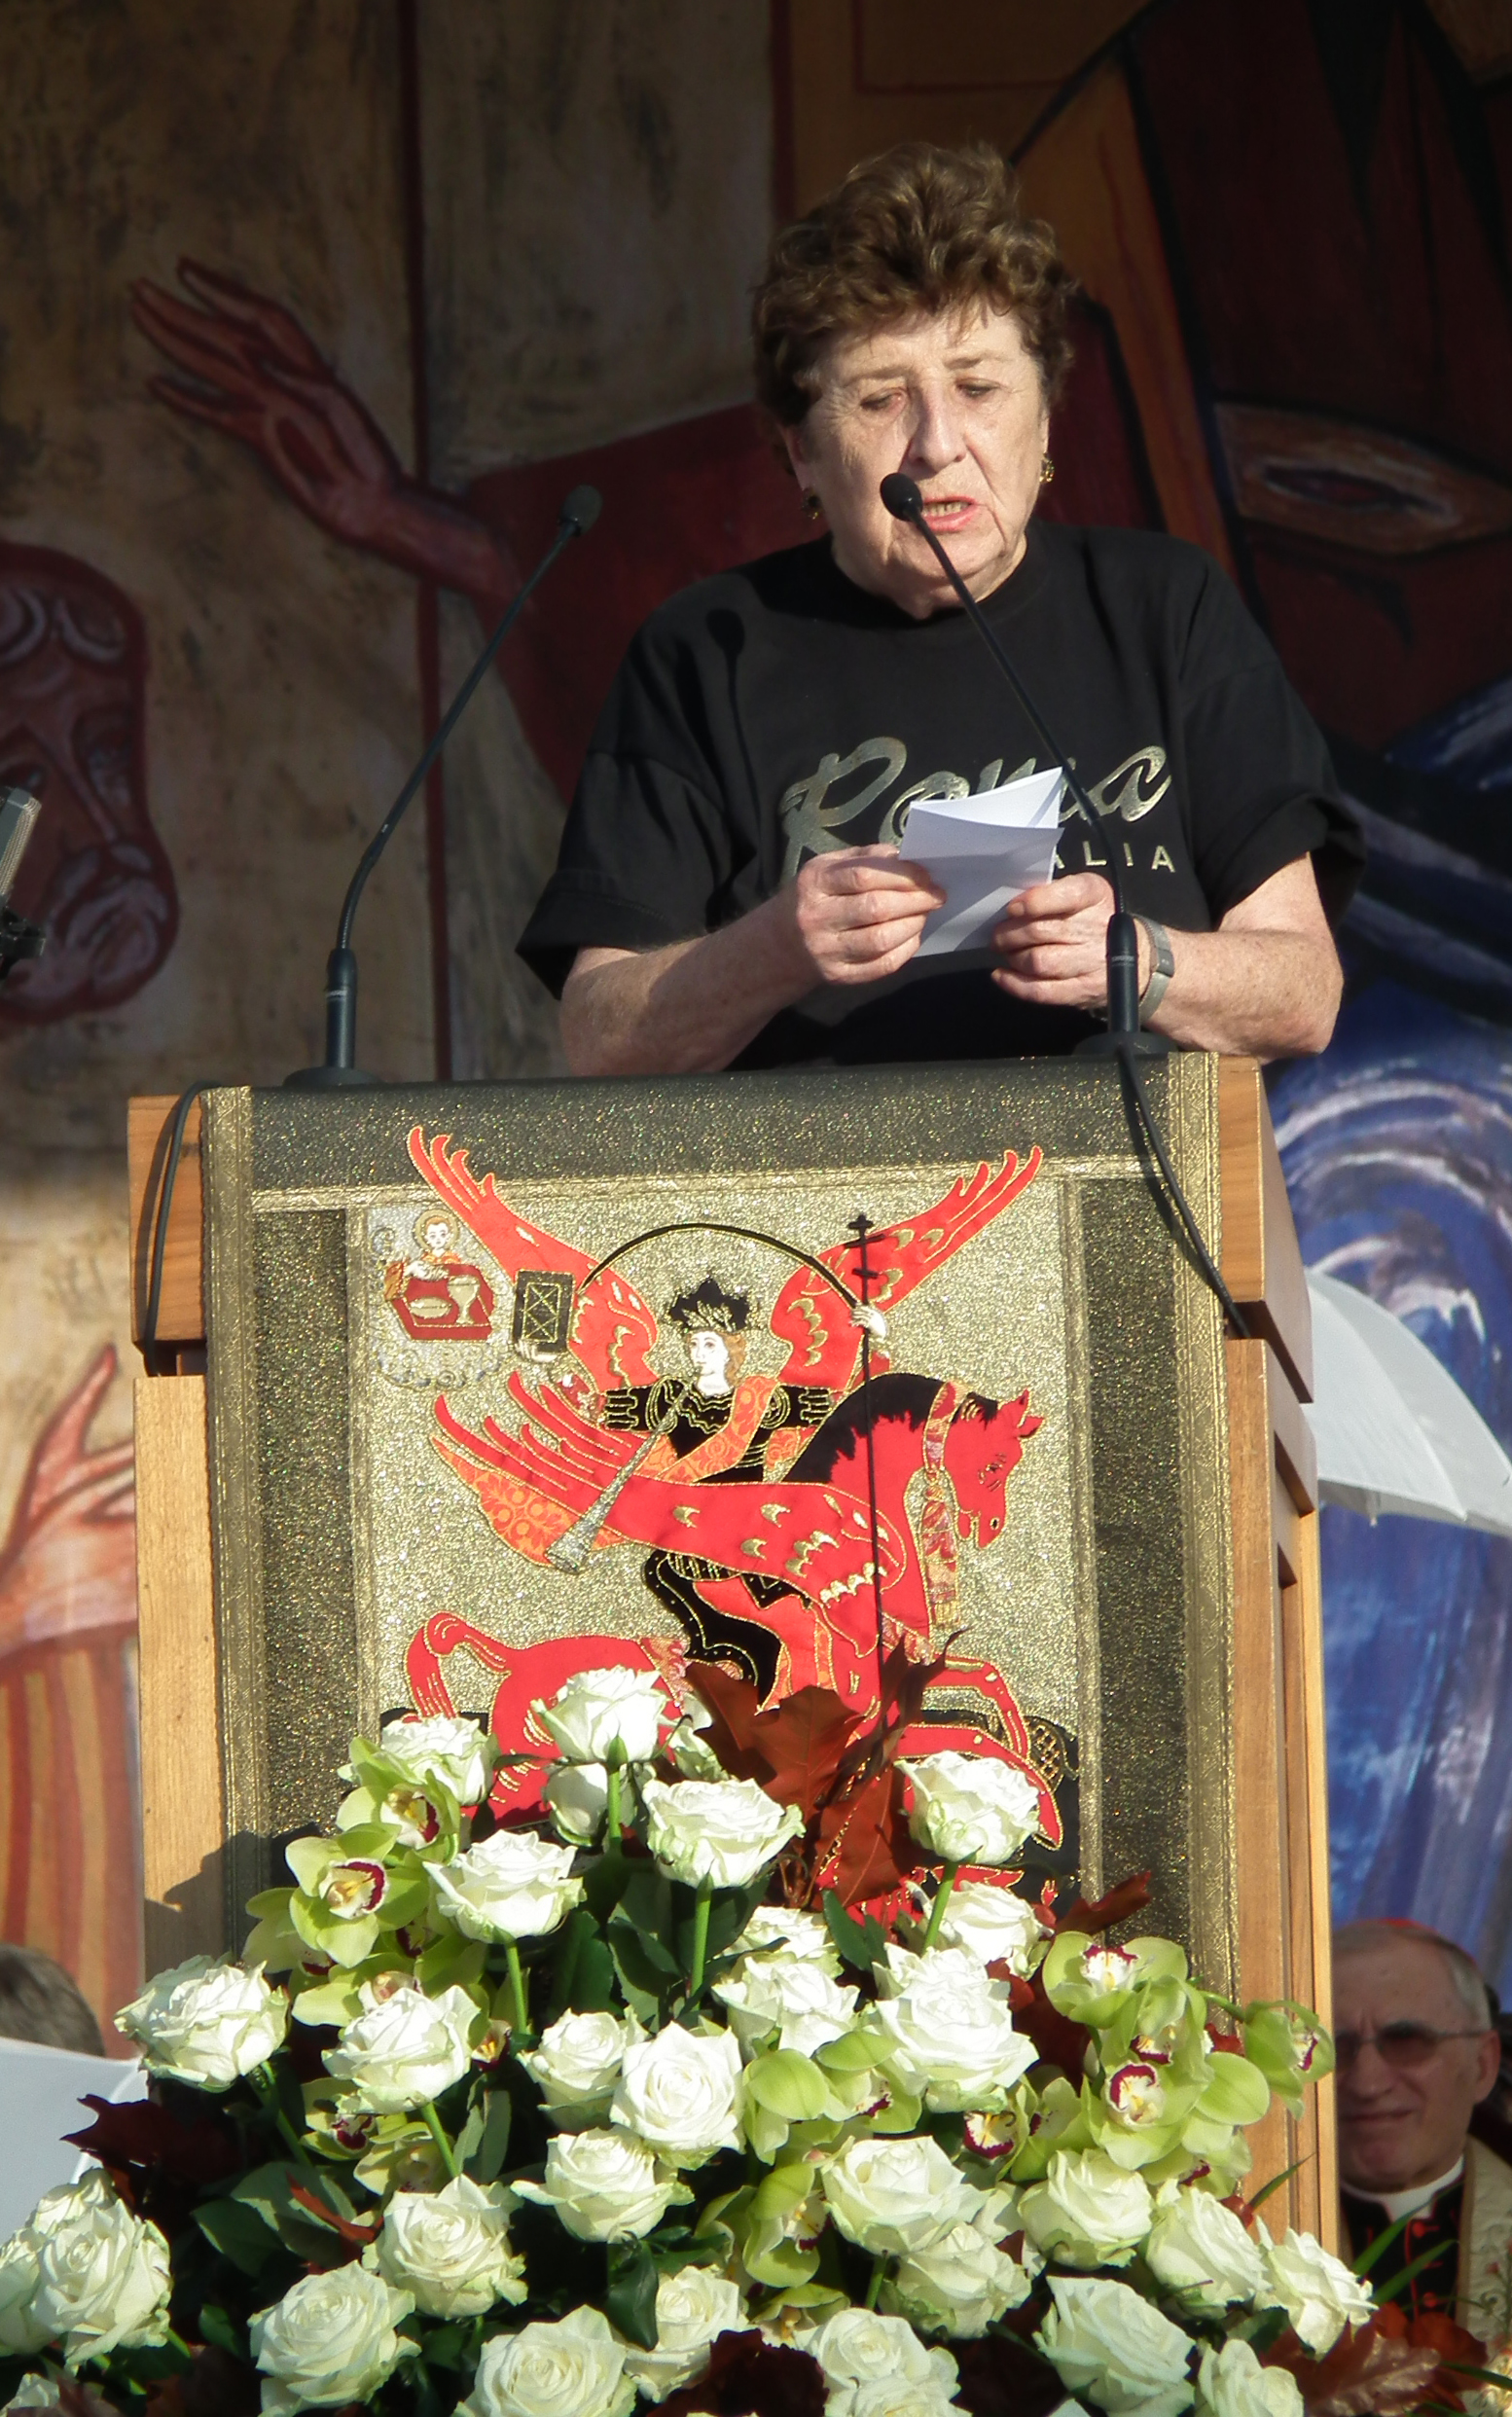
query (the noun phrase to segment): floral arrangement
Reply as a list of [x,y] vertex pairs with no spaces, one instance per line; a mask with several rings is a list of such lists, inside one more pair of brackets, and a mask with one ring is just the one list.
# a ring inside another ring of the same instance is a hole
[[1330,2069],[1328,2038],[1298,2006],[1235,2006],[1203,1991],[1169,1939],[1110,1936],[1144,1900],[1140,1883],[1054,1917],[1012,1886],[1039,1813],[1035,1788],[1012,1763],[982,1755],[900,1753],[925,1676],[895,1656],[878,1722],[812,1687],[773,1708],[717,1669],[691,1674],[700,1697],[685,1714],[653,1676],[610,1667],[575,1677],[536,1714],[558,1750],[537,1805],[499,1823],[487,1808],[497,1750],[470,1720],[402,1718],[353,1748],[335,1833],[287,1847],[292,1882],[252,1901],[257,1924],[240,1961],[196,1959],[159,1976],[119,2018],[153,2076],[149,2102],[96,2109],[87,2178],[48,2195],[0,2254],[0,2392],[10,2409],[149,2410],[156,2417],[367,2409],[445,2417],[630,2417],[638,2400],[670,2416],[1027,2417],[1068,2406],[1141,2417],[1295,2417],[1296,2412],[1455,2404],[1455,2376],[1311,2236],[1273,2238],[1243,2195],[1247,2127]]

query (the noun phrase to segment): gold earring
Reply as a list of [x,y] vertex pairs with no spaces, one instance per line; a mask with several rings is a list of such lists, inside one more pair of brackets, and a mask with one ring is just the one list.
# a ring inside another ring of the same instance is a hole
[[1043,486],[1050,484],[1053,480],[1055,475],[1055,464],[1048,452],[1043,455],[1039,471],[1039,484]]
[[810,522],[817,522],[824,516],[822,503],[816,491],[810,489],[803,491],[802,508],[805,515]]

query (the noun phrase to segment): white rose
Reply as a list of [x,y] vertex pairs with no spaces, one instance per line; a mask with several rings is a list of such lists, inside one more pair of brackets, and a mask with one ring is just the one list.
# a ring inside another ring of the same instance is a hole
[[775,2029],[779,2046],[811,2057],[820,2046],[845,2035],[854,2024],[858,1993],[855,1988],[839,1986],[817,1962],[790,1962],[778,1955],[743,1963],[735,1977],[717,1985],[714,1994],[727,2005],[734,2028],[743,2047],[749,2049]]
[[364,2261],[396,2287],[410,2292],[420,2312],[445,2319],[481,2315],[500,2299],[519,2304],[528,2295],[522,2260],[512,2253],[507,2219],[515,2201],[503,2184],[482,2185],[463,2176],[451,2180],[437,2193],[397,2190],[387,2205],[379,2239],[365,2252]]
[[738,2287],[708,2267],[689,2266],[659,2278],[656,2305],[658,2339],[655,2351],[630,2350],[626,2359],[626,2371],[651,2400],[659,2401],[703,2374],[711,2345],[722,2331],[741,2329],[744,2320]]
[[854,2417],[861,2394],[880,2386],[904,2387],[903,2397],[878,2403],[879,2410],[896,2408],[899,2412],[948,2407],[957,2384],[956,2363],[946,2350],[925,2348],[905,2320],[850,2306],[831,2315],[803,2344],[822,2367],[827,2385],[826,2417]]
[[1294,2377],[1283,2369],[1263,2367],[1250,2343],[1231,2338],[1216,2354],[1211,2348],[1204,2349],[1199,2372],[1197,2405],[1202,2417],[1303,2417],[1305,2402]]
[[935,2244],[957,2221],[972,2221],[984,2195],[965,2182],[945,2150],[927,2135],[901,2138],[861,2137],[850,2140],[838,2154],[821,2162],[818,2175],[830,2214],[845,2236],[875,2255],[910,2255]]
[[[0,2417],[21,2417],[21,2413],[39,2411],[57,2412],[63,2409],[58,2384],[45,2375],[33,2373],[23,2377],[17,2391],[6,2402]],[[90,2399],[85,2403],[95,2408],[100,2404]]]
[[1283,2306],[1294,2331],[1316,2359],[1330,2351],[1346,2326],[1368,2322],[1375,2305],[1369,2287],[1312,2237],[1289,2228],[1282,2242],[1274,2245],[1261,2226],[1265,2282],[1261,2304]]
[[1072,2266],[1126,2265],[1148,2234],[1153,2211],[1152,2195],[1140,2175],[1121,2168],[1101,2150],[1057,2151],[1052,2155],[1045,2180],[1023,2192],[1020,2211],[1026,2235],[1041,2252]]
[[564,2129],[582,2129],[605,2116],[620,2074],[625,2048],[641,2034],[631,2018],[621,2021],[608,2012],[568,2013],[547,2028],[535,2050],[521,2052],[520,2059],[541,2089],[546,2112]]
[[979,1961],[963,1949],[937,1950],[922,1958],[890,1948],[882,1986],[895,1993],[878,2001],[874,2015],[889,2045],[885,2065],[911,2093],[921,2094],[932,2111],[1000,2109],[1010,2089],[1037,2059],[1038,2051],[1013,2025],[1006,1985],[990,1981]]
[[254,2359],[263,2376],[262,2417],[291,2417],[299,2410],[368,2400],[392,2372],[401,2356],[414,2356],[415,2346],[398,2336],[396,2325],[414,2309],[413,2298],[362,2265],[352,2263],[308,2276],[292,2286],[281,2300],[252,2316],[249,2330]]
[[379,1736],[379,1753],[421,1786],[434,1780],[446,1787],[460,1806],[476,1806],[486,1796],[499,1753],[493,1738],[474,1721],[447,1716],[427,1718],[399,1718],[384,1723]]
[[986,1882],[957,1882],[947,1903],[937,1935],[939,1945],[966,1950],[985,1965],[1003,1961],[1013,1972],[1026,1976],[1033,1969],[1047,1935],[1033,1905],[1012,1889]]
[[1235,2302],[1253,2300],[1265,2279],[1260,2254],[1239,2218],[1209,2193],[1197,2188],[1168,2185],[1159,2196],[1144,2254],[1153,2274],[1170,2290],[1181,2292],[1196,2312],[1216,2314]]
[[901,2260],[884,2289],[916,2326],[957,2338],[976,2338],[1008,2310],[1022,2304],[1032,2289],[1028,2272],[971,2224],[957,2222],[933,2244]]
[[485,2345],[470,2397],[458,2404],[456,2417],[628,2417],[635,2399],[634,2381],[625,2373],[626,2346],[616,2339],[605,2317],[598,2310],[581,2306],[558,2323],[532,2322],[517,2332],[498,2335]]
[[24,2226],[0,2244],[0,2351],[12,2355],[24,2355],[44,2348],[53,2337],[50,2331],[37,2323],[31,2307],[39,2277],[36,2238],[29,2226]]
[[1193,2389],[1187,2373],[1193,2340],[1131,2288],[1118,2282],[1053,2277],[1049,2283],[1054,2302],[1035,2340],[1070,2392],[1084,2393],[1112,2417],[1177,2417],[1193,2403]]
[[365,2010],[343,2028],[339,2045],[324,2054],[326,2069],[336,2079],[350,2083],[358,2109],[378,2114],[410,2111],[438,2097],[468,2070],[471,2056],[468,2037],[479,2010],[466,1992],[455,1985],[432,2000],[407,1984],[377,2002],[370,1983],[359,1994]]
[[94,2169],[77,2183],[46,2192],[27,2227],[39,2269],[29,2313],[47,2340],[62,2340],[68,2366],[76,2367],[86,2359],[106,2357],[118,2347],[160,2346],[167,2338],[170,2279],[167,2244],[156,2225],[140,2221],[120,2200],[104,2172]]
[[583,1882],[571,1876],[572,1846],[554,1844],[530,1831],[501,1828],[450,1862],[432,1867],[431,1876],[440,1912],[467,1937],[486,1941],[511,1940],[547,1934],[558,1927],[568,1909],[583,1895]]
[[686,2196],[644,2143],[619,2130],[594,2130],[556,2136],[549,2145],[543,2183],[518,2182],[516,2194],[554,2208],[566,2229],[582,2240],[608,2241],[643,2236],[655,2227],[675,2196]]
[[[832,1978],[839,1978],[842,1964],[827,1926],[822,1917],[807,1911],[767,1905],[755,1907],[734,1949],[742,1957],[758,1958],[763,1966],[774,1962],[814,1964]],[[777,1957],[760,1952],[773,1949],[780,1951]]]
[[719,1781],[728,1776],[716,1753],[701,1733],[709,1725],[711,1715],[704,1707],[685,1714],[666,1741],[666,1751],[682,1777],[703,1781]]
[[[604,1826],[608,1804],[608,1771],[604,1763],[563,1763],[555,1766],[543,1789],[544,1798],[558,1834],[574,1847],[594,1844]],[[620,1773],[620,1808],[622,1823],[633,1822],[640,1805],[635,1772],[628,1767]]]
[[[854,2387],[846,2399],[847,2417],[959,2417],[958,2407],[952,2396],[952,2389],[936,2380],[917,2384],[900,2376],[882,2379]],[[836,2407],[836,2398],[831,2396],[826,2404],[827,2414]]]
[[269,1988],[259,1971],[202,1954],[156,1976],[138,1999],[116,2014],[117,2026],[139,2044],[148,2071],[212,2090],[221,2090],[267,2060],[283,2041],[288,2022],[288,2001],[283,1992]]
[[706,1879],[718,1888],[747,1885],[805,1825],[800,1809],[780,1806],[753,1781],[683,1782],[670,1786],[649,1779],[643,1791],[648,1818],[647,1843],[658,1863],[673,1877],[694,1886]]
[[913,1784],[910,1829],[917,1840],[948,1862],[1006,1865],[1014,1862],[1040,1821],[1038,1792],[1023,1773],[994,1757],[948,1750],[899,1764]]
[[729,2031],[694,2034],[674,2023],[652,2038],[626,2046],[620,2079],[611,2106],[611,2121],[636,2135],[667,2160],[681,2165],[701,2165],[719,2148],[740,2145],[737,2110],[741,2066],[738,2042]]
[[568,1680],[550,1703],[535,1706],[539,1719],[568,1762],[607,1764],[617,1747],[622,1762],[646,1762],[656,1754],[660,1730],[670,1714],[669,1702],[657,1677],[624,1667],[586,1671]]

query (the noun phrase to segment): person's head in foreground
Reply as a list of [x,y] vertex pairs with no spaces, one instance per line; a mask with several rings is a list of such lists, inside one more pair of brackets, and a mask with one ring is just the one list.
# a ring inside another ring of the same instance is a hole
[[775,240],[752,313],[759,399],[776,425],[810,510],[829,523],[837,564],[852,581],[920,618],[955,600],[922,534],[890,515],[880,498],[880,480],[898,469],[918,482],[930,523],[951,541],[952,559],[974,595],[988,595],[1016,568],[1047,467],[1050,410],[1071,359],[1065,313],[1073,285],[1048,225],[1020,216],[1014,178],[999,155],[986,146],[948,151],[914,142],[865,163]]
[[1339,1930],[1334,1938],[1334,1998],[1340,2169],[1345,2187],[1357,2193],[1383,2196],[1419,2189],[1447,2176],[1462,2156],[1473,2108],[1495,2086],[1501,2049],[1483,1980],[1469,1956],[1420,1926],[1368,1920]]
[[105,2053],[96,2018],[68,1971],[52,1958],[39,1951],[16,1944],[0,1944],[0,2037],[99,2057]]

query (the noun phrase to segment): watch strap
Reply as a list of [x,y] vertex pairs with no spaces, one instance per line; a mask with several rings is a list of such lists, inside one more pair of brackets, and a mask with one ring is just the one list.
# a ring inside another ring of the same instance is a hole
[[1152,963],[1150,973],[1140,993],[1140,1023],[1146,1024],[1161,1002],[1175,972],[1175,963],[1169,932],[1163,923],[1148,916],[1140,914],[1134,919],[1142,925],[1150,944]]

